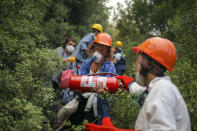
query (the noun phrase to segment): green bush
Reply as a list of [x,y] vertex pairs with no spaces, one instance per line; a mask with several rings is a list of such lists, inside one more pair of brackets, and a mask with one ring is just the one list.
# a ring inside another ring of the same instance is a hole
[[186,103],[190,116],[192,128],[192,130],[197,130],[197,120],[196,122],[197,114],[197,100],[196,102],[197,96],[196,88],[197,86],[197,79],[196,81],[197,76],[197,72],[196,70],[197,66],[192,65],[191,61],[189,59],[182,57],[184,58],[179,58],[178,60],[174,71],[172,75],[171,73],[170,75],[172,79],[172,80],[178,88],[182,95]]
[[134,129],[135,121],[137,118],[138,113],[139,111],[139,107],[136,106],[132,101],[132,99],[131,94],[125,91],[124,92],[120,94],[119,92],[113,95],[112,100],[111,114],[111,118],[113,122],[113,123],[116,127],[128,129]]
[[37,49],[31,54],[22,53],[22,57],[24,58],[24,61],[16,64],[15,72],[8,69],[4,70],[0,70],[1,76],[5,76],[0,78],[0,88],[1,94],[0,98],[1,102],[0,104],[1,115],[0,119],[2,126],[1,126],[3,130],[29,130],[27,129],[36,130],[40,130],[43,123],[48,123],[49,125],[49,120],[53,118],[54,114],[52,110],[53,105],[57,103],[56,99],[54,99],[57,94],[55,92],[52,86],[52,75],[61,71],[64,70],[64,66],[61,62],[61,58],[56,55],[55,51],[48,49]]
[[0,118],[1,128],[0,130],[4,131],[9,130],[16,131],[35,130],[40,130],[42,129],[41,124],[44,121],[46,121],[46,117],[43,115],[42,110],[40,107],[34,106],[31,102],[27,102],[29,101],[23,99],[13,98],[14,99],[7,101],[3,101],[5,102],[1,103],[1,107]]

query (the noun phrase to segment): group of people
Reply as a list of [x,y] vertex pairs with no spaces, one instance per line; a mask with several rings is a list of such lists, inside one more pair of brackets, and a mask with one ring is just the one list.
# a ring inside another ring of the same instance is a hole
[[[110,35],[106,33],[103,33],[103,27],[99,24],[94,24],[91,28],[92,32],[83,37],[79,43],[77,44],[75,40],[71,38],[66,38],[64,43],[62,47],[57,47],[57,51],[60,57],[62,57],[62,61],[71,63],[65,69],[72,69],[74,75],[87,75],[106,72],[116,74],[117,70],[121,70],[121,76],[124,72],[126,67],[126,63],[122,52],[120,56],[122,44],[115,44],[116,50],[117,51],[112,53],[112,39]],[[104,116],[105,112],[102,110],[104,106],[109,105],[109,100],[104,100],[98,97],[96,93],[79,93],[73,92],[68,88],[60,91],[61,103],[61,107],[57,115],[57,122],[61,123],[66,120],[70,120],[72,124],[78,124],[82,123],[84,119],[88,120],[90,122],[94,121],[99,124],[101,124],[101,121]],[[70,57],[75,57],[75,62],[71,62],[70,61]],[[113,75],[107,74],[102,76],[112,77]],[[106,102],[108,104],[102,104]],[[116,53],[120,55],[115,55]],[[88,106],[92,105],[92,107]]]
[[[59,54],[63,58],[63,62],[68,61],[70,57],[74,57],[77,59],[66,68],[68,69],[72,69],[75,75],[87,75],[106,72],[111,74],[103,75],[106,77],[115,77],[123,82],[125,88],[133,95],[137,93],[141,95],[143,99],[140,100],[141,110],[136,121],[135,129],[143,131],[150,130],[164,130],[191,131],[190,120],[187,108],[183,98],[175,85],[171,82],[170,77],[164,75],[167,69],[172,72],[176,62],[176,49],[172,42],[164,38],[158,37],[153,37],[148,39],[140,45],[132,48],[137,55],[135,75],[136,73],[135,80],[128,76],[123,75],[126,69],[126,63],[122,49],[122,42],[119,41],[115,42],[115,48],[112,48],[112,39],[110,35],[106,33],[103,33],[103,27],[99,24],[94,24],[91,28],[92,32],[83,37],[79,43],[77,44],[75,40],[71,38],[67,38],[63,46],[57,49]],[[98,93],[102,93],[105,88],[99,85],[94,92],[81,93],[77,93],[69,90],[69,88],[63,90],[60,94],[62,97],[61,103],[63,105],[57,114],[57,118],[61,124],[64,121],[70,120],[72,124],[81,124],[85,118],[87,120],[91,123],[98,123],[102,131],[102,119],[105,117],[109,117],[110,99],[103,99],[98,96]],[[117,76],[112,75],[117,73]]]

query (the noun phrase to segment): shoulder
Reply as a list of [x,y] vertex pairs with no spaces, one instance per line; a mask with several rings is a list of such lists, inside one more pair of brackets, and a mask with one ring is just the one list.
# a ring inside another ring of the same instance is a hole
[[106,72],[116,73],[115,72],[115,67],[113,63],[108,60],[107,60],[102,64],[104,65],[102,65]]
[[62,48],[64,47],[59,47],[57,48],[56,49],[56,50],[61,51],[65,50]]
[[174,95],[179,95],[179,93],[178,89],[172,82],[170,78],[171,77],[165,76],[163,77],[159,77],[157,78],[158,80],[157,79],[153,85],[155,88],[153,88],[153,92],[155,90],[161,92],[162,94],[169,95],[167,94]]
[[165,76],[165,77],[156,78],[152,84],[150,84],[151,91],[150,89],[149,94],[149,96],[148,94],[147,100],[151,100],[152,102],[155,101],[155,102],[158,101],[164,102],[169,104],[173,106],[174,105],[176,104],[178,100],[182,97],[180,94],[180,93],[175,85],[171,82],[170,78]]
[[64,51],[63,47],[58,47],[56,50],[59,56],[63,57]]

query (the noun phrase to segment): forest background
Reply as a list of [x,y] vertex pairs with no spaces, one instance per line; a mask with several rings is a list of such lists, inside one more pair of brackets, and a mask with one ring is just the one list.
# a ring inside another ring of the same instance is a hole
[[[57,103],[56,98],[57,94],[56,90],[52,86],[51,78],[54,73],[63,70],[60,58],[54,56],[55,48],[63,44],[65,37],[72,37],[79,41],[86,33],[90,32],[90,27],[95,23],[100,23],[104,28],[104,32],[110,33],[114,41],[119,40],[123,42],[123,49],[126,55],[127,67],[126,75],[134,76],[134,64],[137,56],[131,51],[131,47],[139,44],[149,37],[155,36],[159,36],[167,38],[172,41],[176,45],[177,53],[177,62],[173,73],[167,73],[172,79],[179,89],[185,100],[190,114],[192,130],[197,130],[197,53],[197,0],[125,0],[125,6],[118,4],[117,9],[118,11],[115,16],[112,25],[108,20],[111,8],[106,6],[107,0],[23,0],[1,0],[0,3],[0,92],[0,130],[4,131],[11,130],[17,131],[30,130],[46,130],[50,129],[50,120],[54,117],[53,106]],[[113,94],[112,101],[113,101],[111,113],[112,120],[115,125],[120,128],[133,128],[139,109],[132,101],[131,95],[126,92],[120,94]]]

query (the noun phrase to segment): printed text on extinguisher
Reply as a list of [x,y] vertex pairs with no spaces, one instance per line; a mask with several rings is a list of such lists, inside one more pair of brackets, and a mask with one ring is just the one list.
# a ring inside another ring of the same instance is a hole
[[93,87],[93,88],[97,86],[98,84],[100,86],[101,85],[105,88],[106,88],[107,78],[108,77],[99,77],[87,76],[83,76],[81,80],[80,86],[83,87]]

